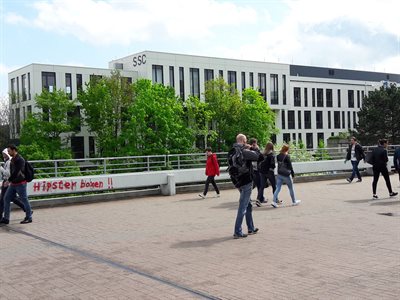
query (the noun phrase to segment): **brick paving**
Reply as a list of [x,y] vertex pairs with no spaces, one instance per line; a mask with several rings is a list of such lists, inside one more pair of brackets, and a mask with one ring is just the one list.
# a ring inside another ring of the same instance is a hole
[[[285,203],[285,207],[274,209],[268,204],[254,210],[255,225],[260,228],[260,233],[236,241],[232,237],[239,193],[235,190],[223,190],[220,198],[199,199],[196,193],[179,194],[173,197],[157,196],[118,201],[40,209],[35,210],[33,224],[19,225],[23,215],[20,211],[13,211],[11,224],[0,229],[0,299],[241,299],[400,299],[400,197],[389,198],[382,177],[378,186],[379,200],[371,200],[371,177],[364,177],[364,182],[348,184],[343,180],[336,180],[294,184],[297,197],[302,200],[301,206],[291,207],[287,188],[283,187],[280,197]],[[396,191],[400,190],[397,175],[390,178]],[[270,199],[272,189],[266,189],[265,194]]]

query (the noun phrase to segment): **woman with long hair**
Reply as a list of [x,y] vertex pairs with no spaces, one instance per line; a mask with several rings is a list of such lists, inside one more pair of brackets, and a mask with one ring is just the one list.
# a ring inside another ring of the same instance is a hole
[[293,187],[293,182],[292,177],[294,177],[294,173],[290,157],[288,154],[289,150],[289,146],[286,144],[284,144],[281,149],[280,153],[277,157],[278,166],[277,185],[273,198],[273,202],[270,204],[275,208],[279,208],[278,196],[281,189],[283,183],[285,183],[288,187],[292,201],[293,206],[300,204],[301,200],[296,200]]

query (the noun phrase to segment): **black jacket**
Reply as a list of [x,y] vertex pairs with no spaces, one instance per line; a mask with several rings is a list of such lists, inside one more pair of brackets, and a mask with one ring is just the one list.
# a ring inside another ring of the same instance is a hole
[[25,177],[24,173],[25,167],[25,161],[23,157],[18,154],[16,156],[11,159],[10,170],[10,176],[8,180],[10,182],[16,184],[25,181]]
[[400,171],[400,147],[399,147],[395,150],[394,157],[394,165],[395,169]]
[[275,167],[275,157],[273,153],[272,152],[264,156],[264,160],[260,163],[260,172],[263,174],[267,174],[270,172],[274,172]]
[[[360,160],[365,159],[365,155],[361,145],[357,143],[355,145],[355,156],[357,160],[358,161],[362,161]],[[351,159],[351,155],[352,145],[350,144],[347,151],[346,159],[349,160]]]
[[285,162],[288,169],[291,170],[291,174],[293,178],[294,176],[294,172],[290,158],[290,157],[291,156],[287,155],[280,153],[277,157],[277,161],[279,162],[283,162],[283,161]]
[[372,164],[374,168],[386,168],[386,167],[388,160],[388,156],[387,151],[383,146],[379,145],[379,146],[373,149],[372,154]]

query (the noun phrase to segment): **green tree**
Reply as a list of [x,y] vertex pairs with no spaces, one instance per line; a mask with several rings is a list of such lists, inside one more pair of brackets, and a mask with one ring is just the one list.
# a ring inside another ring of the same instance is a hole
[[126,79],[122,77],[118,71],[113,71],[110,77],[105,77],[93,79],[86,85],[86,89],[79,94],[78,98],[85,112],[85,121],[89,128],[89,131],[95,135],[97,148],[99,156],[115,156],[121,149],[121,142],[119,138],[122,128],[122,123],[128,118],[127,113],[127,108],[132,101],[132,85]]
[[391,84],[388,88],[382,87],[378,90],[370,92],[368,96],[364,98],[362,108],[358,113],[359,121],[356,127],[357,132],[355,134],[362,144],[367,145],[373,145],[377,143],[378,139],[383,138],[388,138],[391,143],[396,144],[400,144],[400,87],[398,87],[394,84]]
[[[71,136],[74,132],[76,125],[80,120],[72,116],[75,110],[76,103],[69,99],[68,95],[62,90],[57,90],[53,92],[44,91],[39,95],[36,96],[36,107],[40,109],[40,112],[29,115],[27,119],[22,124],[20,140],[24,150],[25,155],[27,155],[29,159],[37,157],[44,157],[50,159],[65,158],[66,155],[70,157],[70,151],[66,146]],[[37,149],[41,149],[42,154],[38,155],[34,155],[37,151]]]
[[259,92],[253,89],[244,89],[242,96],[243,113],[240,119],[241,131],[249,137],[254,137],[258,139],[258,144],[262,147],[268,142],[270,141],[272,135],[277,133],[278,131],[275,126],[275,114],[263,98]]
[[190,152],[193,148],[195,138],[192,131],[186,124],[182,101],[176,96],[173,88],[158,84],[152,84],[150,80],[142,79],[133,84],[133,100],[128,109],[127,120],[124,124],[124,128],[122,138],[125,142],[125,153],[132,155],[166,154],[171,153],[185,153]]
[[[9,144],[10,138],[10,126],[9,128],[10,121],[9,116],[10,118],[10,111],[8,101],[9,100],[5,97],[0,99],[0,147],[4,147]],[[4,148],[0,148],[1,151]]]
[[318,143],[318,147],[316,152],[315,155],[315,159],[318,160],[331,160],[331,158],[327,150],[326,149],[325,145],[324,140],[320,139]]
[[239,95],[236,89],[232,89],[232,86],[228,85],[221,77],[217,79],[206,82],[205,87],[205,101],[208,105],[208,109],[212,118],[212,124],[211,124],[217,135],[217,141],[211,146],[219,151],[226,150],[235,140],[236,135],[242,130],[241,124],[242,125],[241,119],[243,111],[243,106]]

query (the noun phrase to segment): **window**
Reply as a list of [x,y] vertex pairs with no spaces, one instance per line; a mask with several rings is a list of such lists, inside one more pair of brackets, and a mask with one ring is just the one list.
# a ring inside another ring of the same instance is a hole
[[281,113],[282,129],[285,129],[286,127],[285,112],[286,111],[282,110]]
[[356,128],[357,122],[356,116],[356,112],[354,110],[353,113],[353,129]]
[[316,100],[315,95],[315,88],[312,88],[312,106],[315,107],[316,105],[316,103],[315,98]]
[[288,129],[295,129],[295,112],[290,110],[288,112]]
[[[364,100],[365,95],[364,91],[361,91],[361,100]],[[29,73],[28,74],[29,76]]]
[[283,89],[283,103],[285,106],[287,102],[286,97],[286,75],[282,75]]
[[335,111],[334,114],[334,128],[336,129],[340,129],[341,122],[340,121],[340,111]]
[[90,157],[94,157],[95,155],[95,140],[93,136],[89,136],[89,155]]
[[318,144],[322,141],[325,145],[324,134],[325,133],[317,133],[317,136]]
[[331,111],[328,111],[328,129],[331,129]]
[[345,113],[346,112],[342,111],[342,127],[344,130],[345,126]]
[[338,107],[341,107],[341,91],[339,88],[337,91],[337,95]]
[[20,108],[16,108],[15,113],[16,129],[16,133],[19,134],[20,132]]
[[197,68],[191,68],[189,69],[190,79],[190,92],[192,96],[198,97],[200,96],[200,92],[199,73],[199,69]]
[[232,86],[231,90],[232,92],[233,93],[236,88],[237,90],[237,84],[236,71],[228,71],[228,84]]
[[298,139],[299,143],[302,142],[302,134],[300,133],[298,133]]
[[361,107],[360,92],[358,89],[357,94],[357,107],[360,108]]
[[27,99],[26,83],[26,74],[24,74],[21,76],[22,92],[22,101],[26,101]]
[[290,133],[284,133],[283,136],[283,140],[285,143],[289,143],[290,141]]
[[350,129],[351,127],[351,115],[349,110],[347,113],[347,128]]
[[73,112],[68,113],[68,123],[72,126],[72,130],[77,132],[81,131],[81,117],[80,106],[76,106]]
[[241,72],[241,78],[242,92],[245,88],[246,90],[246,81],[245,72]]
[[348,90],[348,107],[350,108],[354,108],[354,90]]
[[69,98],[70,99],[72,99],[72,78],[71,73],[66,73],[65,76],[65,82],[66,86],[65,91]]
[[42,90],[46,90],[50,92],[51,92],[55,91],[56,77],[56,76],[55,72],[42,72]]
[[259,91],[261,94],[264,100],[266,100],[266,74],[264,73],[258,73],[258,83]]
[[317,107],[324,107],[324,100],[323,93],[323,89],[317,88]]
[[77,89],[78,93],[80,91],[82,91],[83,84],[82,75],[83,74],[76,74],[76,79]]
[[271,74],[270,77],[270,82],[271,88],[270,86],[271,92],[271,104],[277,104],[279,103],[278,94],[279,96],[278,85],[278,75],[276,74]]
[[152,65],[152,79],[153,83],[164,84],[163,75],[163,66],[161,65]]
[[253,88],[254,88],[254,77],[253,72],[250,72],[249,76],[250,78],[250,87]]
[[28,106],[27,107],[27,112],[28,118],[31,113],[32,115],[32,106],[30,105]]
[[333,98],[332,89],[326,89],[326,107],[333,107]]
[[11,81],[11,97],[12,103],[13,105],[16,101],[15,86],[15,78],[12,78]]
[[90,82],[96,83],[97,82],[101,80],[102,79],[102,75],[99,75],[93,74],[91,75],[90,76]]
[[31,86],[30,77],[30,73],[28,73],[28,100],[31,100]]
[[295,142],[296,142],[296,133],[292,133],[292,141]]
[[214,70],[210,69],[205,69],[204,72],[205,76],[204,74],[205,82],[212,80],[214,80]]
[[223,78],[223,70],[219,70],[219,77]]
[[307,129],[311,129],[312,125],[311,127],[311,111],[304,111],[304,128]]
[[84,137],[79,137],[73,136],[75,137],[71,137],[71,149],[73,156],[75,159],[84,158]]
[[20,91],[19,86],[20,88],[19,81],[19,77],[16,77],[16,96],[18,103],[20,99]]
[[313,133],[306,133],[306,147],[310,149],[314,148],[313,147]]
[[294,106],[300,107],[301,105],[301,88],[297,87],[294,87]]
[[174,68],[174,66],[169,66],[169,82],[171,87],[175,87]]
[[323,112],[321,111],[316,111],[316,128],[318,129],[322,129],[323,127]]
[[179,86],[180,90],[180,97],[183,99],[185,99],[185,95],[184,80],[184,69],[183,67],[179,67],[179,80],[180,88]]
[[297,119],[298,123],[297,121],[298,125],[298,129],[301,129],[302,127],[301,112],[302,111],[298,111],[298,121]]
[[307,107],[308,107],[308,89],[306,88],[304,88],[304,106]]

